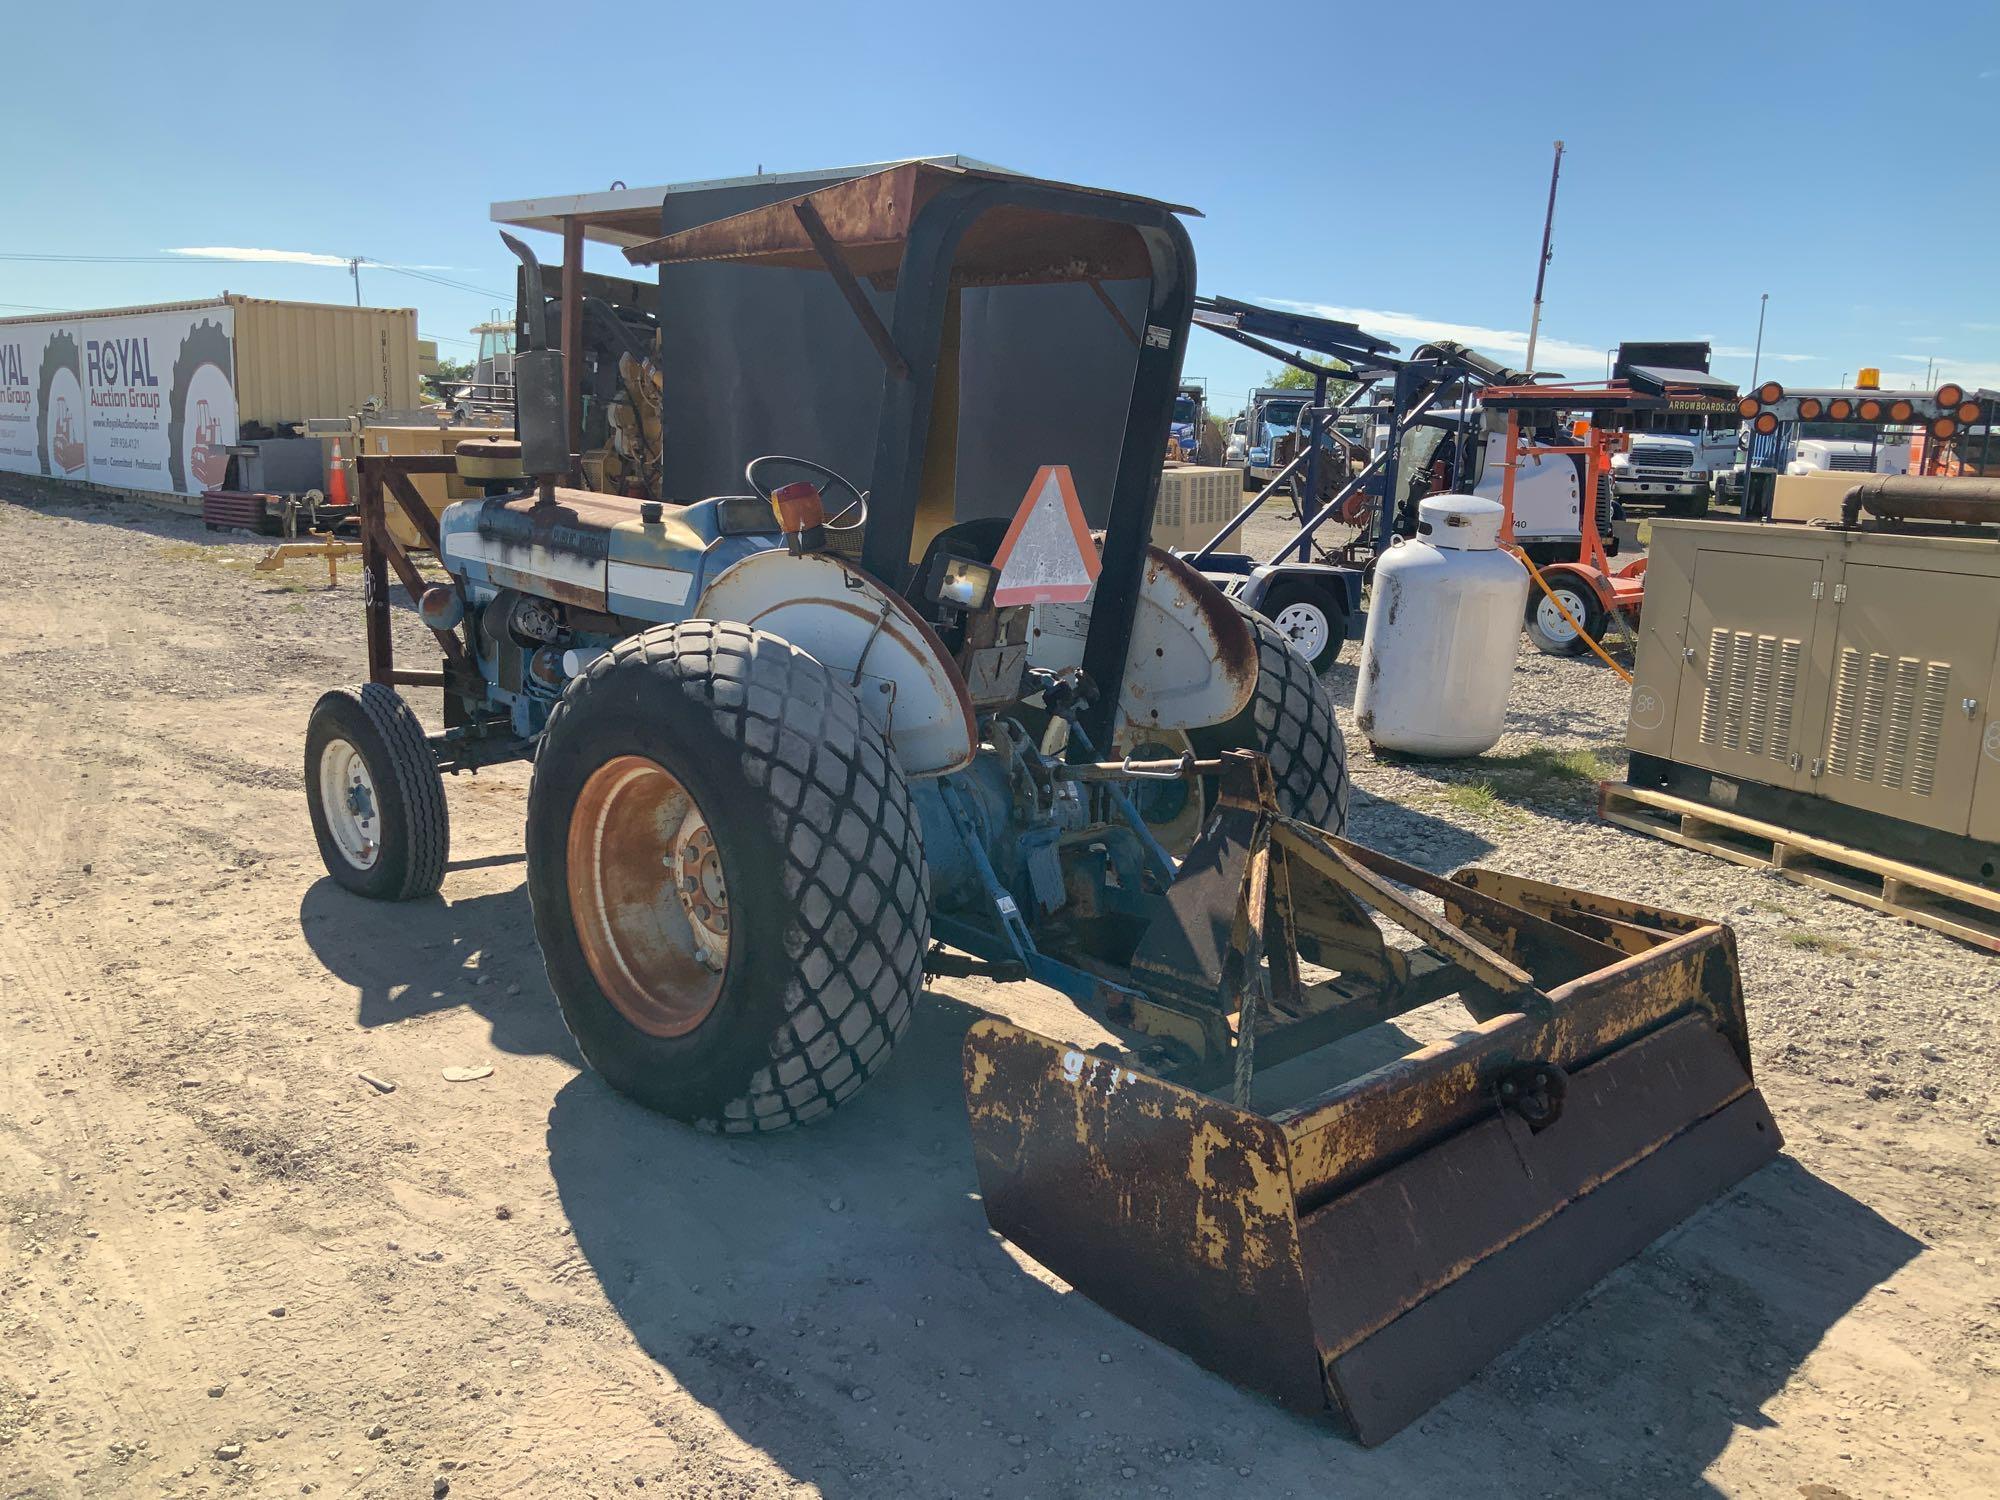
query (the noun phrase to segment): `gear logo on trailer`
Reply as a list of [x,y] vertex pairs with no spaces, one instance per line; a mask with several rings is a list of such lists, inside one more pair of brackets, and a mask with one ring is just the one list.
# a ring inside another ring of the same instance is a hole
[[222,486],[227,473],[228,447],[236,441],[236,407],[233,383],[233,354],[229,332],[221,325],[204,319],[190,330],[175,361],[168,411],[169,471],[175,492],[194,493]]
[[44,349],[39,380],[37,416],[37,451],[43,476],[71,478],[81,475],[87,466],[87,448],[83,434],[86,408],[78,347],[74,334],[64,329],[51,335]]

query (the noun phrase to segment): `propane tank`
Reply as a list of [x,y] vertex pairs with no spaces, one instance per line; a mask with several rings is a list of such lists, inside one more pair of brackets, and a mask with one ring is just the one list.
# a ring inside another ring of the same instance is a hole
[[1357,726],[1373,747],[1417,755],[1443,757],[1476,755],[1491,747],[1502,733],[1529,586],[1526,568],[1498,543],[1504,509],[1497,502],[1465,494],[1429,496],[1420,502],[1418,536],[1394,543],[1376,567],[1362,651],[1355,709]]

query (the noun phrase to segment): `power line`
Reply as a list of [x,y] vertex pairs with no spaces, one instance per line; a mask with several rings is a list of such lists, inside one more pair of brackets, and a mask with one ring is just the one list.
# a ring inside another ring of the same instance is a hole
[[401,274],[420,280],[494,299],[510,300],[514,294],[498,292],[430,273],[392,264],[363,259],[364,265]]

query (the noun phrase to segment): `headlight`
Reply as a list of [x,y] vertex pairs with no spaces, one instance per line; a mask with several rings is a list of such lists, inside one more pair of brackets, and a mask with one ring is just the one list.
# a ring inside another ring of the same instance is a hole
[[1613,455],[1610,459],[1612,470],[1620,470],[1629,466],[1630,460],[1630,454],[1621,452]]
[[934,591],[935,601],[969,612],[981,611],[989,603],[997,577],[997,569],[965,558],[945,557]]

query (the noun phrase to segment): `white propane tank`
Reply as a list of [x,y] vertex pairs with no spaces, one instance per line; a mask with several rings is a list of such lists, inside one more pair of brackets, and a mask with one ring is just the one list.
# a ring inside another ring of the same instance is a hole
[[1498,548],[1503,508],[1492,500],[1462,494],[1430,496],[1420,502],[1418,537],[1393,544],[1376,567],[1362,650],[1355,710],[1357,726],[1373,747],[1422,756],[1449,757],[1476,755],[1491,747],[1502,734],[1529,586],[1528,572],[1512,554]]

